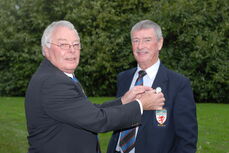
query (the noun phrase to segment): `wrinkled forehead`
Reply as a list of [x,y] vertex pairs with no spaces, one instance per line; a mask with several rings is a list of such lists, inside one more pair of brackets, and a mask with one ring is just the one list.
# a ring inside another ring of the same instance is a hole
[[143,38],[156,37],[155,30],[152,28],[145,28],[143,29],[137,29],[133,31],[132,30],[131,37],[132,39],[141,38]]

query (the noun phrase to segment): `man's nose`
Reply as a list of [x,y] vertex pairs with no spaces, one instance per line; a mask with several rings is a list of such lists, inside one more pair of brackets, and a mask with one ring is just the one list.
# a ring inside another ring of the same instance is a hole
[[70,44],[69,49],[70,52],[75,52],[75,50],[72,44],[71,46]]
[[144,41],[142,40],[140,40],[137,46],[138,48],[139,49],[145,48],[144,47]]

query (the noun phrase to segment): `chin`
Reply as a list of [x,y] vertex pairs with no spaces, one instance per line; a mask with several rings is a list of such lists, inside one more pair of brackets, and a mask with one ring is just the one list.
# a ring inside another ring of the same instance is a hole
[[66,64],[64,68],[66,70],[72,73],[72,71],[73,73],[76,68],[77,67],[76,64]]
[[147,58],[138,58],[135,60],[139,63],[145,63],[147,60]]

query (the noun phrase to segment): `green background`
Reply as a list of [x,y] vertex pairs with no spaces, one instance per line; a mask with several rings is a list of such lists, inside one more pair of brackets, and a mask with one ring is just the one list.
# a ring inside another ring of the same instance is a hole
[[116,88],[116,77],[118,73],[129,68],[136,66],[132,53],[129,33],[132,26],[139,21],[145,19],[149,19],[154,21],[161,25],[164,37],[164,45],[161,51],[160,59],[167,67],[188,77],[191,81],[195,98],[197,102],[206,102],[229,103],[229,40],[229,0],[89,0],[1,0],[0,3],[0,76],[0,96],[24,96],[29,80],[43,58],[41,54],[40,40],[43,32],[47,25],[54,21],[63,19],[71,21],[76,27],[81,37],[81,41],[83,48],[81,52],[81,59],[80,64],[75,73],[89,96],[115,96]]
[[[207,104],[199,103],[201,104],[197,104],[197,111],[198,129],[199,133],[198,136],[198,140],[197,153],[229,153],[229,124],[228,120],[229,112],[228,113],[229,108],[229,104],[215,104],[211,103]],[[28,148],[26,135],[28,136],[26,128],[26,123],[24,109],[24,98],[4,97],[0,99],[0,153],[26,153]],[[107,146],[112,133],[110,132],[108,133],[99,134],[100,142],[102,153],[106,153]],[[92,102],[100,104],[105,101],[112,100],[112,97],[95,97],[93,98],[89,98]]]

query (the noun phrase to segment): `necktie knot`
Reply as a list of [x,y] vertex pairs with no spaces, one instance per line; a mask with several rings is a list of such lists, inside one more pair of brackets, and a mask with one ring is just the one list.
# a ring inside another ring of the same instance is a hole
[[137,73],[139,73],[139,75],[135,83],[135,86],[143,85],[143,78],[146,74],[147,73],[143,70],[141,70]]
[[141,70],[137,73],[139,74],[139,78],[140,78],[144,77],[147,73],[143,70]]

